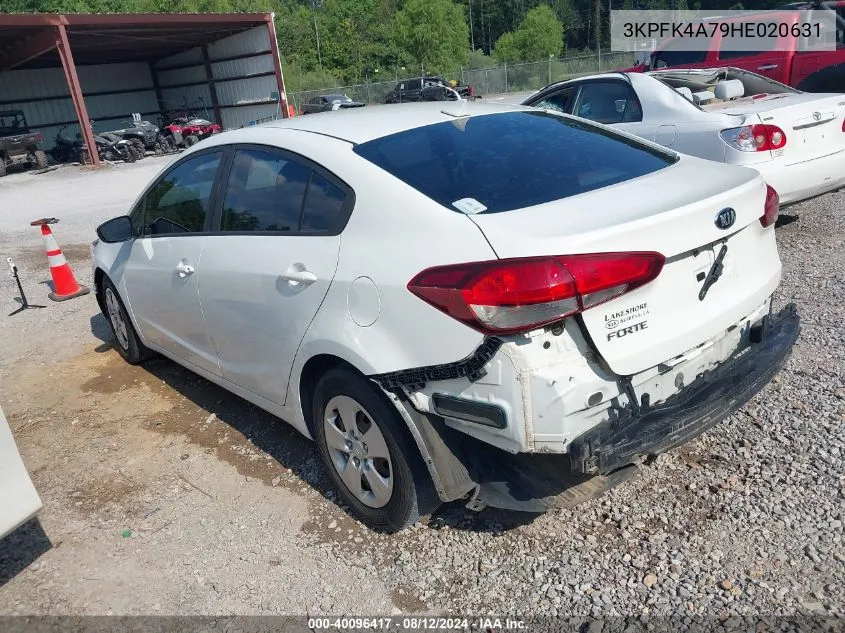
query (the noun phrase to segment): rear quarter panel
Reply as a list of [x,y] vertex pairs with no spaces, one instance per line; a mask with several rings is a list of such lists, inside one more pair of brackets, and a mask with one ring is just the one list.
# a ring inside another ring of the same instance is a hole
[[[348,224],[342,233],[338,269],[324,302],[302,342],[296,365],[319,353],[332,353],[345,358],[365,374],[381,373],[460,360],[471,354],[484,338],[481,334],[425,303],[407,289],[408,282],[423,269],[438,265],[495,258],[495,254],[478,229],[465,215],[442,207],[352,152],[350,144],[322,162],[351,186],[356,194],[356,203]],[[329,165],[338,160],[337,170]]]

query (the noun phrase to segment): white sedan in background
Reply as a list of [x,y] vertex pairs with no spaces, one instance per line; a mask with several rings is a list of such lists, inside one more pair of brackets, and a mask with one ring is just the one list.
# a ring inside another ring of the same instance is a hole
[[740,407],[782,367],[799,332],[799,318],[792,308],[773,315],[770,300],[782,273],[774,233],[778,196],[755,171],[689,157],[576,117],[462,101],[378,106],[311,115],[213,136],[182,154],[148,185],[128,214],[102,224],[92,249],[97,300],[114,329],[117,351],[134,364],[156,351],[278,416],[313,439],[343,502],[359,519],[379,529],[399,530],[442,503],[461,499],[471,508],[493,507],[538,511],[592,497],[636,471],[634,462],[685,443]]
[[641,73],[608,73],[553,84],[530,96],[523,104],[573,115],[612,126],[680,152],[724,163],[755,168],[778,193],[782,205],[792,203],[845,186],[845,94],[818,94],[804,93],[765,77],[735,67],[703,69],[672,69]]
[[34,516],[42,507],[40,499],[33,485],[21,458],[2,409],[0,407],[0,539],[4,536]]

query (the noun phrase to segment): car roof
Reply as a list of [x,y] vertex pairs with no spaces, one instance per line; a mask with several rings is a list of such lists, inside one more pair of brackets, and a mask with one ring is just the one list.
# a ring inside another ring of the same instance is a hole
[[531,109],[521,106],[496,105],[477,101],[425,102],[369,106],[365,108],[343,109],[330,113],[320,113],[303,117],[282,119],[262,124],[262,127],[294,129],[329,136],[357,144],[416,128],[436,123],[453,120],[458,117],[471,116]]

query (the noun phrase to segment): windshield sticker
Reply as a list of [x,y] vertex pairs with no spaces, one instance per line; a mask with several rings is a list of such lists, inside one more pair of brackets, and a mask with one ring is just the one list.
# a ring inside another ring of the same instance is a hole
[[487,210],[487,207],[473,198],[463,198],[452,203],[452,205],[460,211],[466,214],[471,215],[477,214]]
[[647,329],[648,325],[647,321],[642,321],[637,323],[630,325],[608,333],[607,338],[608,341],[625,337]]
[[608,329],[615,329],[627,323],[639,320],[650,314],[647,302],[642,303],[622,310],[620,310],[604,314],[605,327]]

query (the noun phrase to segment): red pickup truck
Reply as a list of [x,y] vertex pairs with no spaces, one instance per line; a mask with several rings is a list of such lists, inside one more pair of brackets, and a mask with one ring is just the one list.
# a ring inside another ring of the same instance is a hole
[[[845,92],[845,0],[837,0],[826,2],[791,3],[789,10],[770,12],[755,16],[747,15],[740,18],[711,19],[707,21],[741,22],[748,19],[757,22],[769,20],[782,24],[795,25],[803,18],[796,10],[834,11],[836,15],[836,32],[822,33],[820,37],[811,41],[789,34],[778,39],[760,39],[762,51],[732,50],[731,36],[723,37],[719,29],[715,30],[708,49],[699,51],[682,50],[672,38],[660,44],[645,63],[628,70],[634,72],[665,68],[705,68],[719,66],[731,66],[760,74],[807,92]],[[821,42],[835,45],[835,50],[816,50]]]

